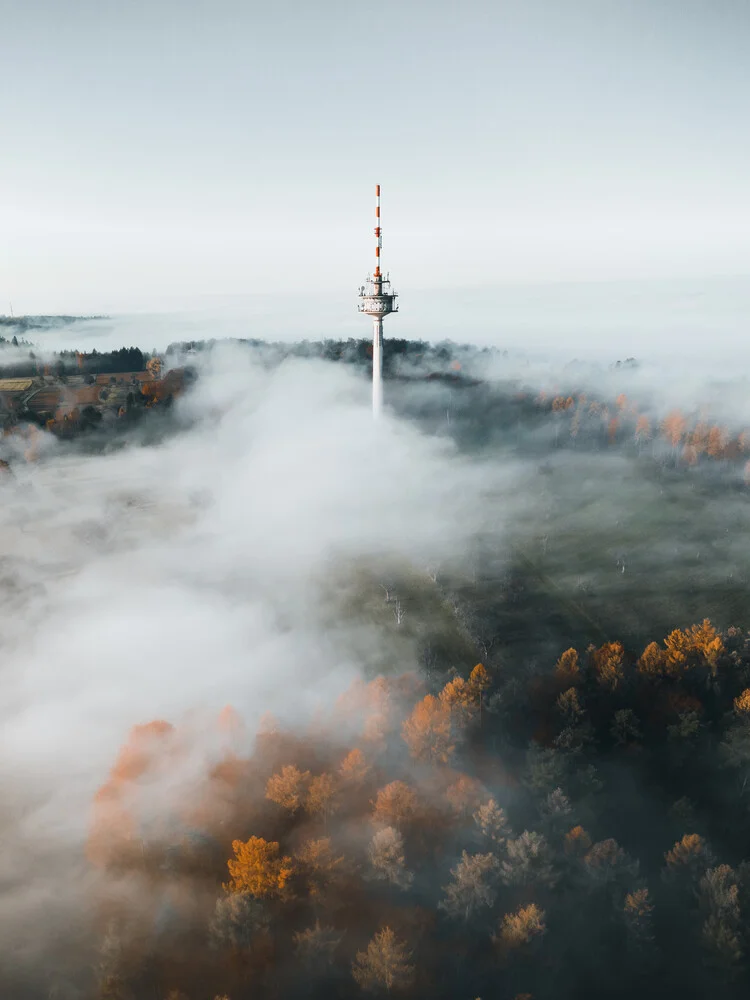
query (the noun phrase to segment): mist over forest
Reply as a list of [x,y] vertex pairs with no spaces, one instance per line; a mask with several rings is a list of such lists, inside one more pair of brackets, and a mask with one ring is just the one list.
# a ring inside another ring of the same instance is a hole
[[[33,455],[15,431],[2,438],[0,456],[11,466],[0,482],[3,684],[0,743],[0,994],[22,1000],[203,1000],[381,995],[554,1000],[563,998],[747,996],[750,949],[750,682],[749,559],[750,407],[746,378],[725,360],[661,364],[627,357],[596,361],[385,338],[385,419],[371,420],[367,341],[281,342],[177,339],[159,355],[166,369],[189,369],[193,376],[173,403],[112,426],[93,423],[68,439],[40,426]],[[28,326],[0,352],[0,367],[27,366],[29,349],[67,377],[68,347]]]

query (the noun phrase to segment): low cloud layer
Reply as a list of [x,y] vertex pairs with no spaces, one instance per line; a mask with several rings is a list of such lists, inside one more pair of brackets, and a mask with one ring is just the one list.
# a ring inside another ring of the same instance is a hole
[[[0,872],[0,955],[11,955],[21,983],[75,944],[94,878],[83,857],[93,798],[133,725],[161,718],[205,732],[201,722],[233,704],[252,733],[266,711],[289,723],[310,718],[361,675],[418,670],[418,649],[404,629],[385,630],[357,611],[365,587],[408,569],[423,574],[439,568],[479,581],[498,606],[495,628],[538,640],[559,656],[554,630],[529,600],[524,608],[506,595],[503,559],[519,546],[536,564],[553,604],[562,593],[579,627],[621,631],[591,638],[635,638],[646,612],[660,621],[706,607],[706,595],[733,602],[744,585],[743,552],[725,527],[746,520],[740,470],[721,473],[736,490],[722,494],[710,468],[654,480],[664,442],[639,458],[616,442],[600,456],[583,443],[560,438],[560,413],[534,416],[526,428],[502,415],[518,389],[527,395],[583,392],[611,406],[621,392],[650,418],[654,430],[672,407],[726,422],[733,434],[750,421],[741,378],[709,364],[612,370],[596,363],[565,367],[569,359],[481,358],[463,369],[491,381],[475,397],[430,383],[391,386],[392,400],[412,403],[377,424],[372,422],[367,381],[345,366],[291,359],[270,371],[240,345],[225,344],[195,358],[201,378],[177,406],[178,431],[159,444],[86,457],[46,436],[40,462],[14,465],[14,474],[0,488],[3,686],[0,745],[0,834],[4,848]],[[182,766],[199,772],[214,749],[202,737]],[[485,440],[484,446],[461,448],[459,426]],[[701,489],[711,500],[711,516],[699,512]]]
[[[373,661],[383,662],[383,638],[339,620],[331,601],[345,599],[358,567],[391,560],[398,565],[459,564],[484,516],[487,492],[510,488],[514,473],[504,469],[492,479],[486,468],[462,460],[448,441],[425,437],[412,426],[392,418],[373,425],[364,383],[339,367],[293,361],[271,373],[255,368],[245,352],[229,348],[213,354],[194,392],[179,404],[187,429],[156,448],[128,448],[111,455],[84,457],[52,449],[38,465],[19,466],[3,490],[0,526],[5,613],[0,640],[3,646],[2,775],[5,904],[0,904],[0,941],[44,953],[67,906],[73,916],[85,895],[82,856],[91,800],[132,725],[158,717],[178,721],[196,713],[216,714],[230,702],[252,728],[267,710],[287,719],[330,701]],[[417,667],[409,661],[393,664],[400,671]]]

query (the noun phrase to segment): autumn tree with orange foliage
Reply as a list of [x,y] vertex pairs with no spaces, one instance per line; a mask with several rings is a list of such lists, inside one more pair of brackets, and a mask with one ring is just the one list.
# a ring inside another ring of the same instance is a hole
[[[565,969],[565,949],[571,931],[592,943],[591,968],[584,949],[575,949],[576,975],[610,963],[623,993],[635,995],[651,974],[664,990],[659,952],[674,969],[675,941],[690,941],[686,978],[699,980],[701,968],[716,991],[726,982],[745,987],[747,865],[720,865],[702,835],[690,832],[668,847],[677,830],[710,830],[718,852],[741,855],[745,789],[750,777],[750,634],[734,628],[721,633],[706,620],[646,646],[639,658],[617,641],[588,647],[583,667],[572,647],[521,684],[511,663],[498,674],[481,731],[482,705],[492,679],[482,665],[446,680],[438,696],[426,695],[418,682],[361,683],[352,693],[352,716],[285,731],[279,724],[257,737],[252,759],[242,759],[237,716],[225,712],[217,730],[226,756],[206,762],[203,782],[190,780],[190,806],[172,810],[171,788],[189,749],[183,734],[160,722],[135,738],[118,759],[120,782],[111,780],[109,805],[123,809],[123,826],[136,848],[115,875],[134,875],[146,924],[173,905],[182,959],[216,975],[196,983],[196,994],[212,996],[223,990],[237,1000],[274,989],[293,999],[314,991],[338,1000],[354,987],[341,985],[351,963],[355,982],[366,992],[410,990],[419,968],[419,990],[441,997],[456,995],[457,983],[471,996],[488,996],[497,985],[497,960],[505,962],[503,989],[510,997],[522,985],[545,997],[550,967]],[[732,805],[738,833],[706,818],[722,784],[722,768],[738,771],[738,790]],[[154,813],[154,779],[165,778],[163,845],[139,842],[145,802]],[[622,777],[649,766],[654,756],[659,761],[660,797],[621,796]],[[674,750],[690,744],[719,781],[707,792]],[[194,882],[187,880],[182,847],[190,834],[205,860]],[[165,974],[159,995],[188,976]],[[643,880],[663,860],[662,879]],[[649,825],[636,857],[639,824]],[[133,950],[133,970],[139,969],[144,951]],[[229,878],[217,902],[217,887],[227,869]],[[405,941],[413,942],[418,959],[408,958]]]
[[718,426],[712,426],[709,431],[706,446],[707,453],[713,458],[718,459],[723,458],[725,454],[729,438],[727,430]]
[[457,677],[447,683],[440,694],[440,702],[448,708],[455,723],[461,728],[481,717],[483,698],[491,683],[489,675],[485,667],[480,663],[473,668],[468,680]]
[[571,647],[560,656],[555,668],[555,674],[558,679],[568,685],[574,684],[580,678],[580,669],[577,651]]
[[650,422],[647,416],[641,414],[637,420],[634,435],[637,444],[642,444],[650,440],[651,436],[651,427]]
[[714,859],[713,853],[703,837],[696,833],[684,835],[665,855],[666,868],[665,875],[669,877],[687,874],[696,879],[713,863]]
[[135,859],[143,857],[145,849],[141,833],[143,816],[139,815],[137,803],[132,800],[132,790],[147,774],[168,766],[179,750],[175,740],[175,728],[165,720],[156,720],[150,723],[133,727],[112,768],[107,781],[95,795],[91,829],[87,845],[87,853],[90,860],[101,866],[130,865]]
[[656,642],[650,643],[643,652],[637,663],[638,672],[643,675],[656,678],[664,675],[676,677],[689,667],[691,662],[697,658],[709,666],[711,672],[715,675],[720,656],[724,653],[724,645],[720,635],[707,618],[699,625],[695,625],[686,630],[675,629],[665,638],[663,650]]
[[686,421],[684,416],[678,410],[672,410],[665,418],[662,424],[662,432],[664,436],[673,449],[677,448],[681,442],[686,432]]
[[478,706],[480,722],[481,722],[484,700],[486,694],[492,685],[492,681],[489,672],[482,663],[477,663],[469,675],[468,684],[472,697]]
[[348,753],[339,765],[338,774],[340,780],[343,785],[351,787],[360,787],[366,779],[371,769],[361,749],[355,748]]
[[542,936],[546,932],[545,913],[535,903],[531,903],[526,906],[522,906],[515,912],[506,914],[502,919],[497,933],[492,937],[502,956],[507,957],[512,953],[522,948],[526,948],[536,939]]
[[312,778],[309,784],[305,801],[305,809],[312,815],[318,815],[322,816],[326,828],[329,817],[336,811],[338,786],[333,776],[327,772]]
[[440,703],[448,712],[450,717],[459,731],[472,720],[478,708],[474,698],[474,693],[468,683],[461,677],[456,677],[445,685],[440,694]]
[[296,871],[306,884],[309,895],[316,901],[321,900],[332,886],[339,880],[343,872],[344,856],[333,851],[331,838],[312,839],[305,841],[295,853]]
[[483,698],[491,683],[488,672],[482,664],[477,664],[473,669],[468,680],[456,677],[445,685],[438,698],[428,694],[416,706],[402,727],[402,735],[414,759],[446,764],[452,759],[468,725],[481,717]]
[[581,825],[577,825],[569,830],[564,839],[564,849],[566,854],[582,857],[588,852],[592,845],[592,840],[586,831]]
[[626,895],[623,910],[623,915],[630,949],[638,953],[650,948],[653,943],[654,934],[653,925],[653,913],[654,907],[650,900],[648,888],[643,887]]
[[455,816],[464,819],[469,817],[480,805],[483,794],[482,784],[466,775],[460,775],[446,790],[446,798]]
[[584,710],[582,706],[578,692],[576,688],[571,687],[559,695],[556,701],[556,706],[567,723],[570,725],[577,723],[584,714]]
[[724,650],[723,642],[717,631],[707,618],[699,625],[693,625],[689,630],[683,631],[676,629],[665,638],[666,662],[668,671],[673,674],[677,674],[688,666],[691,654],[696,654],[708,664],[712,673],[715,673],[719,657]]
[[661,648],[656,642],[651,642],[645,649],[641,655],[637,663],[637,669],[639,673],[649,677],[660,677],[665,673],[667,661],[666,651]]
[[258,837],[252,837],[246,842],[236,840],[231,843],[234,857],[228,860],[227,865],[231,878],[225,889],[230,892],[246,892],[256,898],[262,899],[279,897],[283,895],[294,869],[291,858],[280,856],[279,842],[270,842]]
[[414,789],[400,779],[390,783],[379,790],[374,804],[373,817],[376,822],[395,826],[401,830],[414,819],[418,811],[418,798]]
[[414,759],[447,764],[453,756],[456,748],[454,740],[450,706],[432,695],[428,695],[416,705],[410,717],[402,724],[402,735]]
[[291,812],[295,812],[303,806],[308,792],[311,776],[309,771],[302,772],[295,765],[286,765],[276,774],[269,778],[266,788],[266,798]]
[[623,679],[624,673],[624,648],[620,642],[609,642],[591,652],[594,669],[599,683],[611,691],[615,690]]

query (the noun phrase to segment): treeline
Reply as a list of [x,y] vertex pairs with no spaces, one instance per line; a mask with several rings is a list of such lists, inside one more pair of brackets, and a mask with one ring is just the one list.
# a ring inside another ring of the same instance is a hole
[[652,413],[639,409],[639,404],[620,392],[613,402],[595,399],[586,393],[556,394],[543,391],[536,396],[535,405],[552,418],[556,444],[564,437],[573,445],[580,440],[594,441],[604,445],[633,444],[639,452],[647,448],[666,450],[676,462],[692,467],[705,458],[734,462],[747,459],[750,454],[750,427],[732,430],[724,424],[712,423],[694,412],[672,409],[660,420]]
[[[418,676],[384,677],[357,683],[307,729],[286,729],[267,716],[251,744],[235,711],[225,709],[214,732],[201,734],[160,721],[135,728],[96,800],[88,857],[104,876],[100,898],[91,901],[101,933],[94,995],[111,998],[150,996],[177,998],[340,997],[369,994],[448,997],[549,998],[746,996],[750,985],[750,813],[750,635],[732,627],[721,634],[707,620],[630,654],[617,642],[564,652],[548,670],[531,674],[480,664],[431,688]],[[196,750],[202,742],[223,748],[199,778],[195,773]]]
[[3,336],[0,336],[0,348],[16,347],[29,348],[33,346],[30,342],[23,339],[19,340],[16,334],[9,339]]
[[41,330],[65,326],[78,322],[105,319],[110,317],[98,315],[84,316],[50,315],[31,316],[33,315],[15,316],[0,315],[0,328],[5,327],[15,331],[24,332],[31,330]]
[[[383,340],[383,371],[386,376],[394,375],[403,369],[435,368],[459,371],[464,367],[484,362],[492,355],[508,354],[493,348],[478,348],[472,345],[445,341],[435,345],[422,341],[413,341],[388,337]],[[372,365],[372,338],[350,338],[346,340],[303,341],[294,343],[270,342],[257,339],[240,339],[235,342],[248,348],[268,364],[275,365],[287,358],[315,359],[347,364],[365,369]],[[200,353],[213,351],[221,340],[177,342],[169,345],[166,352],[167,357],[192,352]]]
[[12,363],[3,363],[0,359],[0,377],[5,378],[34,377],[38,375],[53,375],[61,379],[74,375],[87,375],[112,374],[142,371],[152,355],[134,347],[124,347],[110,352],[99,352],[94,349],[89,354],[76,351],[65,351],[57,352],[50,358],[41,359],[32,349],[28,351],[27,357],[15,359]]

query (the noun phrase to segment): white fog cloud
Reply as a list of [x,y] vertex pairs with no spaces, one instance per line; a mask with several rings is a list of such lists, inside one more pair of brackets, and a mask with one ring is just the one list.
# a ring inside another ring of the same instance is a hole
[[[270,374],[252,365],[247,352],[235,347],[216,351],[192,394],[179,403],[188,428],[157,447],[130,447],[114,454],[86,457],[55,448],[38,464],[16,466],[13,479],[2,487],[0,579],[9,613],[0,626],[4,654],[0,784],[6,806],[7,886],[14,883],[12,909],[0,907],[0,938],[21,911],[32,921],[39,916],[34,874],[42,849],[60,852],[47,872],[51,893],[73,892],[66,881],[85,837],[92,794],[104,779],[130,727],[159,717],[179,722],[197,711],[214,714],[231,702],[251,726],[268,710],[289,718],[327,702],[363,671],[369,655],[382,655],[382,640],[364,629],[355,641],[329,605],[330,579],[357,563],[390,557],[419,566],[461,558],[486,506],[485,495],[513,479],[506,469],[493,483],[483,468],[461,459],[448,441],[425,437],[416,428],[394,418],[373,424],[365,381],[342,369],[320,363],[289,362]],[[393,664],[400,671],[416,665],[404,661]]]

